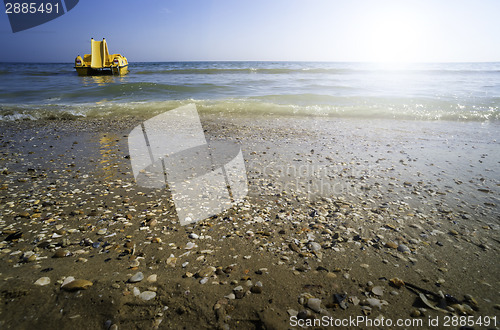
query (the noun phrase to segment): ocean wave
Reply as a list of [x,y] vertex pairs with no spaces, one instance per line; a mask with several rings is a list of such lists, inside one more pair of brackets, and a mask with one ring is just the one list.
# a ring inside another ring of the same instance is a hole
[[249,67],[245,68],[196,68],[174,69],[152,70],[143,70],[132,72],[132,74],[144,75],[161,74],[189,74],[198,75],[233,74],[277,74],[281,75],[292,74],[303,74],[301,73],[312,74],[316,73],[319,74],[339,74],[348,72],[348,69],[332,69],[310,68],[291,69],[287,68],[264,68]]
[[150,69],[142,69],[140,65],[135,71],[131,63],[131,74],[136,75],[207,75],[230,74],[259,74],[282,75],[299,74],[336,75],[363,74],[382,74],[405,75],[409,74],[416,75],[447,75],[490,74],[494,75],[498,74],[500,70],[482,69],[467,69],[454,67],[444,68],[440,67],[436,68],[428,67],[407,67],[371,65],[365,64],[365,65],[349,67],[316,67],[303,64],[296,68],[271,68],[259,67],[258,65],[252,66],[250,62],[249,65],[245,67],[229,68],[225,67],[219,68],[197,68],[193,67],[179,68],[175,67],[162,69],[158,68]]
[[[113,100],[125,102],[128,101],[138,101],[164,99],[165,97],[174,98],[179,98],[185,95],[192,95],[216,93],[224,92],[228,87],[223,85],[219,85],[210,83],[197,83],[180,85],[149,82],[137,82],[117,83],[107,82],[101,83],[89,80],[88,84],[83,89],[69,89],[62,93],[52,91],[50,94],[54,97],[59,97],[64,101],[72,103],[86,102],[85,103]],[[3,93],[0,93],[1,98]]]
[[[476,121],[480,122],[493,121],[500,121],[500,109],[496,107],[483,108],[479,107],[465,107],[458,105],[454,107],[449,106],[444,109],[425,104],[411,104],[382,102],[372,103],[361,101],[356,104],[351,100],[342,103],[338,100],[337,104],[323,104],[315,103],[303,104],[280,102],[270,97],[261,99],[252,98],[240,99],[210,100],[180,100],[137,102],[100,102],[96,103],[35,105],[30,104],[20,105],[0,105],[0,121],[23,120],[66,120],[92,118],[125,118],[129,116],[138,117],[146,119],[161,113],[189,103],[195,103],[200,113],[219,113],[223,115],[280,116],[318,116],[346,118],[373,119],[414,120],[433,121],[437,120],[450,121]],[[323,98],[331,102],[330,96],[317,96]]]
[[143,92],[148,93],[153,93],[153,94],[166,91],[185,92],[200,92],[207,91],[213,89],[224,89],[224,86],[209,83],[193,84],[189,84],[179,85],[158,83],[148,82],[133,82],[131,83],[100,86],[98,89],[101,94],[114,95],[121,93]]
[[23,73],[24,75],[29,76],[59,76],[63,75],[68,76],[74,76],[77,74],[72,70],[65,70],[63,71],[35,71],[31,72],[27,71]]

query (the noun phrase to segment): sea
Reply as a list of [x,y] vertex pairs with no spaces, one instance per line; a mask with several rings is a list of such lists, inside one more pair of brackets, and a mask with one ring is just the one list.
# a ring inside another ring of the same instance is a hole
[[[367,193],[358,181],[350,182],[350,177],[367,178],[360,183],[375,187],[391,178],[404,182],[420,181],[430,195],[417,191],[411,194],[406,186],[387,195],[415,206],[434,208],[448,205],[450,209],[465,209],[499,225],[500,221],[500,63],[458,63],[390,64],[296,62],[164,62],[160,63],[130,63],[129,73],[123,76],[78,76],[71,63],[42,64],[30,63],[0,63],[0,125],[19,120],[39,121],[44,120],[73,120],[118,119],[137,123],[183,105],[195,103],[202,122],[208,118],[213,123],[228,120],[246,124],[251,119],[259,140],[258,127],[270,127],[278,120],[284,125],[314,135],[306,149],[333,148],[336,164],[356,164],[346,181],[342,181],[343,165],[335,171],[340,194],[365,198]],[[261,166],[293,166],[285,163],[260,164],[247,162],[249,173],[261,173]],[[318,181],[315,171],[313,176],[299,176],[298,188]],[[241,146],[247,154],[253,149],[251,144]],[[308,165],[323,168],[322,159]],[[278,146],[280,154],[285,153],[285,143]],[[374,198],[378,200],[378,189],[373,189]],[[307,197],[312,190],[308,189],[304,193]],[[285,140],[293,137],[284,135]]]
[[149,117],[187,103],[195,103],[200,111],[234,113],[318,116],[436,121],[461,121],[494,122],[500,120],[500,63],[451,63],[395,64],[345,63],[327,62],[242,62],[168,62],[130,63],[129,74],[122,76],[107,76],[83,77],[77,75],[72,63],[0,63],[0,120],[93,118],[131,115]]

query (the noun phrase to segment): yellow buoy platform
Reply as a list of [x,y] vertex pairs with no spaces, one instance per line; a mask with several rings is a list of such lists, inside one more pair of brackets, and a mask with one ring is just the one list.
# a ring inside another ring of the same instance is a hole
[[105,38],[101,41],[95,41],[92,37],[91,42],[91,54],[85,54],[83,58],[79,55],[75,58],[75,68],[78,74],[82,76],[97,75],[122,75],[128,73],[128,62],[126,58],[120,54],[109,54],[107,44]]

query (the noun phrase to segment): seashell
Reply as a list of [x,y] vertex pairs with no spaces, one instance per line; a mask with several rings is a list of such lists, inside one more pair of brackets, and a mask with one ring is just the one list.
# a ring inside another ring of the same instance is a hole
[[429,301],[424,294],[420,293],[419,296],[423,303],[428,307],[435,310],[447,313],[447,311],[443,309],[438,307],[434,304]]
[[172,255],[169,258],[168,256],[166,263],[171,267],[175,267],[177,259],[177,258]]
[[384,300],[380,300],[375,298],[370,298],[366,299],[367,303],[372,307],[378,307],[380,310],[384,305],[388,305],[388,302]]
[[398,288],[400,288],[405,285],[404,281],[396,277],[389,280],[389,282],[393,285]]
[[90,281],[86,280],[74,280],[61,287],[61,289],[68,291],[75,291],[79,290],[86,289],[93,285],[94,284]]
[[198,271],[197,276],[200,277],[210,277],[216,270],[216,268],[212,266],[208,266]]
[[34,284],[40,286],[44,286],[50,284],[50,278],[48,277],[42,277],[38,279]]
[[192,242],[188,242],[185,246],[184,248],[188,250],[192,249],[197,246],[196,245],[196,244]]
[[384,292],[383,288],[380,286],[376,286],[372,288],[371,292],[376,295],[378,296],[382,296]]
[[21,231],[17,231],[13,233],[11,233],[4,239],[7,241],[12,241],[17,240],[22,237],[23,233]]

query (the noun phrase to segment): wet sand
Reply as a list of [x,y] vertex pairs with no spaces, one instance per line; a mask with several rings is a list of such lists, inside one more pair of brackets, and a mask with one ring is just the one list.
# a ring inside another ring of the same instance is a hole
[[462,315],[477,319],[487,317],[500,319],[499,282],[499,161],[498,124],[344,119],[321,117],[251,116],[204,113],[200,114],[207,139],[239,142],[243,151],[250,192],[242,203],[212,218],[181,227],[167,189],[144,189],[135,183],[130,164],[126,135],[145,118],[1,122],[0,249],[0,326],[5,329],[45,328],[104,329],[198,328],[279,329],[292,327],[291,319],[312,322],[325,316],[340,320],[365,316],[369,319],[405,319],[428,328],[429,318],[440,318],[439,328],[443,328],[445,316]]

